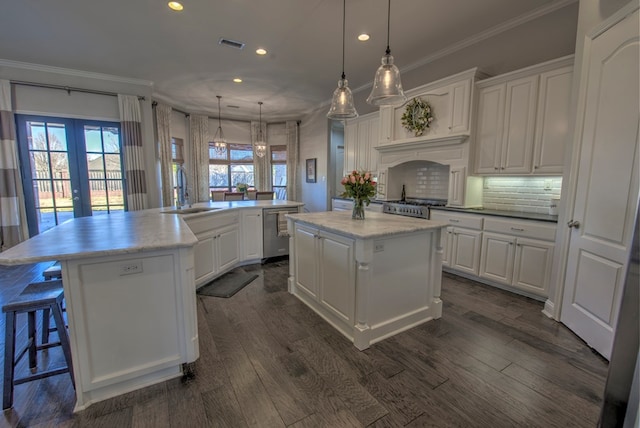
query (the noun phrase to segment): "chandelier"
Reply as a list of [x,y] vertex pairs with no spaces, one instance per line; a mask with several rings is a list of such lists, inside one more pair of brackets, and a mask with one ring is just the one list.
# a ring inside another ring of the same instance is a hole
[[258,133],[257,138],[254,144],[254,153],[260,158],[264,157],[266,153],[266,149],[267,145],[263,135],[261,120],[261,107],[264,102],[258,102],[260,109],[259,129]]
[[224,136],[221,126],[220,105],[221,96],[217,95],[218,103],[218,119],[219,125],[216,131],[213,141],[213,145],[216,153],[220,155],[224,153],[227,148],[227,141]]

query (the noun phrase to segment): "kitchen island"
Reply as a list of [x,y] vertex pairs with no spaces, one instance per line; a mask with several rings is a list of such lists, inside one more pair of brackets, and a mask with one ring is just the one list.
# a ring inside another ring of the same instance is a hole
[[[263,208],[297,206],[301,203],[275,200],[201,203],[183,209],[161,208],[72,219],[0,253],[0,264],[9,265],[59,261],[61,267],[69,330],[76,394],[75,411],[83,410],[93,403],[182,375],[199,356],[195,290],[199,257],[196,252],[203,254],[199,231],[190,229],[191,222],[199,227],[219,222],[220,218],[234,218],[237,223],[243,213],[250,212],[260,214]],[[218,275],[249,259],[238,256],[214,273]],[[239,233],[234,232],[236,253],[240,247]],[[234,224],[236,231],[243,225]]]
[[442,313],[442,303],[440,299],[442,255],[440,240],[441,230],[447,223],[379,213],[366,213],[366,220],[352,220],[350,212],[324,212],[287,215],[290,238],[290,273],[288,290],[354,343],[359,350],[367,349],[373,343],[430,320],[440,318]]

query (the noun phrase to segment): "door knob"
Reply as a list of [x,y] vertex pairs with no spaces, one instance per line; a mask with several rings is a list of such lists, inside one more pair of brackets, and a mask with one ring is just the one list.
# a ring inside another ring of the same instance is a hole
[[569,228],[573,228],[578,229],[580,225],[580,222],[578,221],[570,220],[567,224],[567,225]]

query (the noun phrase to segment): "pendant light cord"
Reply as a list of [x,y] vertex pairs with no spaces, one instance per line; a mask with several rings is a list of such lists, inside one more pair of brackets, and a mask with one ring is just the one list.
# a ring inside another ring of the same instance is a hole
[[344,80],[346,76],[345,75],[345,70],[344,72],[345,66],[344,67],[345,61],[345,33],[346,11],[346,0],[343,0],[343,15],[342,42],[342,74],[341,78]]
[[260,108],[259,109],[259,130],[258,139],[261,143],[264,138],[263,139],[263,135],[261,123],[261,107],[263,103],[261,100],[260,102],[258,102]]
[[387,43],[386,54],[389,55],[391,51],[390,50],[390,44],[389,40],[390,30],[390,1],[392,0],[388,0],[388,24]]
[[218,95],[217,97],[218,101],[218,107],[219,113],[218,117],[219,123],[219,129],[221,132],[221,111],[220,104],[221,96]]

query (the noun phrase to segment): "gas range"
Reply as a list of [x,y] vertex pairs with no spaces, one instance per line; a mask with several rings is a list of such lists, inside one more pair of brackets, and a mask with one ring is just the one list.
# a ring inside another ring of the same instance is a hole
[[413,217],[417,218],[430,219],[429,211],[429,207],[434,206],[444,206],[447,204],[447,200],[439,199],[430,199],[408,198],[403,201],[387,201],[383,202],[383,213],[393,214]]

